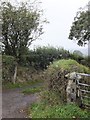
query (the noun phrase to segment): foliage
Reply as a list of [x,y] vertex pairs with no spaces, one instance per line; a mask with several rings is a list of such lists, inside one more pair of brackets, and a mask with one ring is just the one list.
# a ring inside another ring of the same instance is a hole
[[51,64],[45,72],[46,77],[45,79],[47,88],[53,92],[54,90],[60,97],[61,101],[66,102],[66,88],[68,80],[67,79],[65,76],[67,73],[73,72],[86,73],[90,73],[90,69],[89,68],[82,65],[75,61],[76,60],[69,59],[67,60],[63,59],[61,60],[52,62],[54,63],[52,64]]
[[[84,104],[89,106],[90,104],[90,99],[88,98],[83,98],[82,101]],[[89,90],[89,89],[88,88],[88,90]]]
[[68,119],[75,118],[80,119],[81,118],[85,118],[83,119],[87,118],[89,120],[90,115],[89,114],[86,110],[83,110],[79,108],[79,107],[74,104],[60,105],[62,106],[57,105],[56,107],[56,105],[52,106],[49,106],[42,103],[37,103],[39,104],[33,104],[31,108],[29,110],[29,116],[33,118],[70,118]]
[[84,110],[80,108],[75,104],[74,103],[72,104],[63,104],[60,100],[60,96],[55,93],[56,92],[46,91],[42,91],[44,92],[40,93],[40,96],[41,100],[36,103],[34,103],[30,106],[28,110],[28,114],[30,118],[63,118],[61,119],[66,118],[72,119],[73,118],[79,119],[81,118],[85,119],[85,118],[89,119],[90,116],[89,111],[85,110]]
[[85,59],[87,58],[83,56],[81,52],[76,50],[72,53],[67,50],[66,50],[62,48],[56,48],[52,46],[46,46],[41,47],[38,47],[33,50],[29,50],[27,54],[21,57],[24,59],[21,59],[20,65],[27,66],[32,66],[36,69],[41,69],[43,70],[48,68],[48,66],[56,60],[65,59],[73,59],[80,63],[81,64],[86,65],[84,66],[89,66],[89,63],[87,59]]
[[[81,118],[85,119],[87,118],[89,120],[90,114],[90,112],[89,111],[84,109],[84,110],[80,108],[75,104],[74,103],[72,104],[73,103],[69,104],[63,103],[62,100],[60,93],[53,91],[55,90],[50,90],[48,89],[46,90],[45,90],[39,94],[39,96],[40,100],[36,103],[33,103],[32,106],[30,106],[28,110],[28,114],[30,118],[66,118],[73,119],[71,118],[81,119]],[[69,65],[70,67],[70,59],[67,66],[65,66],[65,61],[64,63],[62,62],[63,65],[61,65],[65,67],[63,68],[68,68]],[[76,61],[72,60],[71,61],[71,65],[73,65],[73,63],[77,63]],[[49,71],[45,74],[53,75],[50,73],[50,74],[48,73]],[[64,91],[61,90],[61,93],[64,94],[66,94],[62,92]],[[56,81],[57,79],[55,76],[55,81],[58,82]],[[53,85],[55,89],[55,85],[53,83]],[[50,69],[49,69],[51,73],[52,68],[51,71]],[[59,88],[61,87],[59,84]],[[54,66],[53,66],[54,68],[56,67]],[[85,70],[88,71],[88,69]],[[54,72],[56,72],[55,70]],[[50,77],[52,77],[51,75]],[[47,82],[49,82],[48,80]],[[81,68],[82,70],[82,67]],[[49,81],[49,78],[48,79]],[[61,78],[60,79],[61,81]]]
[[14,70],[14,72],[12,80],[13,84],[15,84],[17,75],[17,71],[18,63],[20,63],[23,58],[25,62],[25,57],[23,57],[28,51],[28,47],[30,46],[32,42],[39,38],[42,33],[43,35],[43,23],[47,21],[45,20],[43,21],[41,20],[42,10],[40,10],[37,6],[35,2],[33,3],[27,2],[29,3],[22,3],[18,6],[14,6],[9,2],[2,2],[0,11],[2,14],[2,18],[1,16],[0,20],[2,23],[2,43],[4,47],[4,51],[3,54],[14,56],[16,60],[17,64],[16,63],[13,72]]
[[14,57],[13,56],[9,56],[3,55],[2,58],[2,78],[3,82],[7,82],[5,83],[10,82],[12,81],[12,77],[14,73],[14,69],[16,62]]
[[59,94],[54,91],[45,90],[39,94],[40,98],[40,102],[41,102],[49,106],[58,105],[59,105],[59,106],[63,104],[63,101],[62,103],[61,98]]
[[[30,66],[26,67],[25,66],[23,67],[18,65],[17,77],[16,82],[19,83],[23,83],[24,85],[25,82],[34,81],[32,82],[39,80],[43,80],[42,77],[42,71],[38,70],[38,71],[34,68]],[[16,62],[15,58],[12,56],[2,55],[2,76],[3,84],[9,83],[8,82],[12,82],[14,71],[14,69]],[[13,83],[10,83],[11,84]]]
[[90,56],[86,56],[81,62],[83,63],[81,64],[84,64],[90,68]]
[[35,50],[30,51],[30,52],[26,57],[27,65],[29,65],[33,66],[37,69],[46,69],[50,64],[51,63],[55,60],[58,59],[66,58],[69,57],[69,51],[65,50],[62,48],[55,48],[51,46],[46,46],[48,47],[40,47],[33,49]]
[[80,64],[74,60],[73,59],[69,59],[67,60],[63,59],[58,61],[52,62],[54,63],[50,65],[49,69],[53,69],[57,70],[60,69],[64,69],[65,71],[65,69],[69,71],[70,71],[74,72],[72,71],[80,72],[89,73],[90,72],[89,68],[84,66]]
[[78,45],[82,46],[88,43],[90,36],[90,29],[89,31],[90,24],[90,20],[89,22],[90,16],[90,11],[89,10],[85,10],[81,9],[82,10],[78,11],[74,19],[74,22],[72,24],[69,36],[69,39],[74,40],[76,40],[78,43]]
[[[57,48],[50,46],[45,46],[47,47],[43,46],[45,47],[38,47],[33,50],[31,50],[27,49],[27,51],[25,55],[22,55],[21,59],[20,57],[19,65],[29,67],[27,66],[31,66],[35,68],[36,69],[40,69],[44,70],[42,69],[47,69],[49,65],[55,61],[56,60],[64,59],[68,59],[70,58],[75,60],[80,63],[84,65],[89,66],[88,58],[82,56],[77,54],[76,52],[71,53],[68,51],[62,48]],[[80,51],[79,52],[80,54]]]
[[23,55],[25,55],[28,48],[31,43],[35,40],[43,33],[42,28],[42,23],[43,23],[40,19],[42,12],[42,10],[38,10],[40,9],[34,7],[35,2],[34,4],[27,3],[29,4],[21,3],[20,7],[14,6],[9,2],[3,2],[1,7],[2,17],[2,38],[3,36],[2,43],[3,43],[5,48],[4,51],[6,55],[11,55],[15,57],[15,59],[16,57],[18,62],[22,56]]
[[75,54],[79,56],[83,57],[83,53],[82,52],[78,50],[74,50],[73,54]]
[[79,63],[81,63],[82,60],[86,60],[85,59],[82,55],[77,54],[79,53],[73,52],[71,55],[71,59],[73,59],[77,61]]
[[[22,58],[19,64],[18,68],[17,81],[19,80],[20,81],[26,81],[30,79],[36,79],[35,77],[36,75],[37,79],[42,79],[42,77],[40,77],[38,78],[36,74],[38,74],[37,71],[38,70],[39,71],[44,69],[48,69],[49,65],[56,62],[54,62],[54,61],[62,59],[66,59],[70,58],[75,60],[80,63],[89,67],[90,67],[89,57],[83,57],[79,55],[78,55],[75,53],[71,53],[68,51],[61,48],[56,48],[48,46],[49,47],[39,47],[34,50],[32,50],[28,51],[26,55],[22,55]],[[12,81],[13,76],[14,72],[14,69],[16,62],[15,58],[11,57],[13,56],[9,56],[3,55],[3,61],[2,59],[3,65],[3,80],[4,80],[8,82],[8,81]],[[32,73],[35,73],[35,76],[32,75]],[[40,75],[38,76],[44,76],[42,75],[44,74]],[[63,64],[65,63],[62,60]],[[77,62],[73,63],[73,64],[77,64],[75,63]],[[32,68],[32,72],[30,72],[31,70]],[[83,70],[83,68],[81,69]],[[37,70],[35,70],[36,68]],[[85,71],[81,71],[83,72]],[[71,64],[71,61],[70,62]]]

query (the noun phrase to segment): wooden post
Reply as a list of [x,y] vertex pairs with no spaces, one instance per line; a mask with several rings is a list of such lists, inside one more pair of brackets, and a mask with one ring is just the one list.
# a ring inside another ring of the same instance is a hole
[[13,80],[13,84],[15,84],[17,75],[17,64],[16,62],[15,67],[13,79],[12,82]]

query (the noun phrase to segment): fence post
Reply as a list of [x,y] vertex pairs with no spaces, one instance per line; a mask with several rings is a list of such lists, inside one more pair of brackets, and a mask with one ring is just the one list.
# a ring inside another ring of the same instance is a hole
[[67,96],[67,103],[76,102],[76,74],[77,73],[73,72],[66,75],[67,79],[68,77],[68,82],[66,90]]

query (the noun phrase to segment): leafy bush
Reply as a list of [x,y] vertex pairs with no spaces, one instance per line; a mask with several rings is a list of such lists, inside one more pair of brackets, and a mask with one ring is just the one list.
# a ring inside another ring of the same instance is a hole
[[34,69],[47,69],[47,68],[50,64],[51,63],[56,60],[65,59],[70,59],[68,58],[76,60],[78,62],[87,66],[89,66],[87,58],[83,57],[83,55],[81,55],[77,54],[81,52],[80,51],[71,53],[69,51],[62,48],[56,48],[52,46],[44,46],[42,47],[38,47],[33,50],[26,49],[24,52],[24,55],[20,55],[20,58],[18,62],[20,66],[32,66],[36,68]]
[[[76,50],[72,53],[69,52],[69,51],[62,48],[56,48],[52,46],[45,46],[47,47],[43,46],[45,47],[38,47],[33,50],[30,50],[26,56],[26,61],[27,65],[29,65],[33,66],[37,69],[47,69],[47,66],[51,65],[49,64],[56,60],[65,59],[73,59],[80,63],[81,64],[88,66],[90,66],[88,63],[88,60],[83,56],[81,52]],[[25,59],[25,56],[24,57]],[[84,61],[86,62],[83,62]]]
[[68,58],[70,55],[69,51],[65,50],[62,48],[55,48],[51,46],[47,46],[49,47],[40,47],[36,48],[33,50],[29,52],[28,56],[25,56],[28,58],[26,58],[28,62],[27,61],[28,64],[33,66],[37,69],[46,69],[48,65],[51,65],[49,64],[55,60],[61,59],[64,58]]
[[[40,80],[42,81],[43,80],[42,77],[42,71],[38,70],[38,71],[34,68],[30,66],[26,67],[24,66],[20,66],[18,63],[17,76],[17,81],[15,82],[19,83],[23,83],[31,81],[30,82],[34,81],[32,82]],[[12,82],[12,81],[14,73],[15,65],[16,63],[15,58],[11,56],[3,55],[2,58],[2,65],[3,63],[2,68],[2,78],[4,85],[8,83],[10,84],[7,84],[13,87]],[[18,86],[17,84],[16,86]]]

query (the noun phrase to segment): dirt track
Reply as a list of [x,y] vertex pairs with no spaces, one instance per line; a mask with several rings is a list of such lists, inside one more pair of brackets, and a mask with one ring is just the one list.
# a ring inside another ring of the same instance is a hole
[[26,95],[25,96],[22,92],[23,89],[19,88],[15,89],[9,90],[3,90],[2,95],[2,118],[27,118],[28,117],[26,111],[26,110],[29,105],[37,100],[37,94]]

